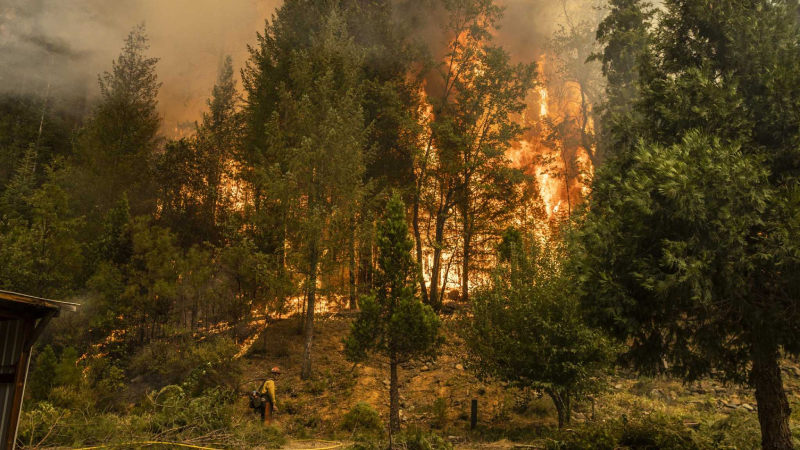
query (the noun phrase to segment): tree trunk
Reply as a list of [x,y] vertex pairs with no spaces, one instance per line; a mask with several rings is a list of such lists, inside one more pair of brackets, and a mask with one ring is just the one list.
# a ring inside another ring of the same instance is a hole
[[390,414],[389,429],[390,445],[391,447],[392,437],[395,432],[399,431],[400,424],[399,409],[398,363],[395,357],[391,357],[390,368]]
[[419,222],[419,199],[415,197],[413,208],[413,213],[412,222],[415,239],[416,256],[418,267],[418,275],[422,300],[426,304],[430,304],[427,287],[424,276],[421,232]]
[[356,265],[355,250],[355,223],[352,223],[350,231],[349,254],[349,309],[353,310],[357,308],[356,273],[357,269]]
[[793,448],[792,437],[789,426],[790,407],[783,387],[780,367],[778,361],[778,350],[766,350],[757,347],[754,352],[753,367],[751,375],[751,381],[755,388],[755,393],[758,409],[758,417],[761,429],[763,450],[789,450]]
[[463,238],[462,261],[462,284],[461,301],[465,302],[469,302],[469,280],[470,258],[471,257],[470,250],[472,233],[470,219],[471,198],[470,194],[471,178],[471,173],[468,168],[469,166],[469,161],[465,161],[464,186],[463,198],[461,207],[462,211],[462,230]]
[[468,230],[468,220],[465,214],[464,224],[463,245],[462,254],[463,252],[462,263],[462,284],[461,301],[465,302],[469,302],[469,278],[470,258],[471,234]]
[[558,420],[558,428],[562,429],[567,422],[567,415],[565,402],[564,402],[560,393],[555,391],[547,391],[547,393],[551,398],[557,410]]
[[429,304],[437,311],[439,311],[441,307],[440,298],[438,290],[439,286],[439,280],[441,273],[441,260],[443,247],[445,219],[445,213],[440,211],[437,215],[436,222],[433,261],[431,272],[431,282],[429,298],[430,302]]
[[313,338],[313,333],[315,306],[316,286],[318,259],[316,243],[312,243],[310,253],[310,267],[308,291],[307,312],[305,323],[304,344],[304,349],[301,373],[301,378],[305,380],[309,378],[311,374],[311,357]]

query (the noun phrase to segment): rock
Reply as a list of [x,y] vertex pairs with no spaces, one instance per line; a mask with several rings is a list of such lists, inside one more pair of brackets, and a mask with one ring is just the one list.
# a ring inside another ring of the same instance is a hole
[[463,365],[459,363],[460,364],[456,364],[455,368],[460,371],[463,371],[464,370],[464,366]]
[[727,391],[726,389],[721,387],[716,387],[718,388],[714,388],[715,393],[718,394],[723,394],[727,393]]
[[390,386],[390,380],[386,379],[384,379],[383,382],[384,385],[389,386]]
[[617,390],[622,390],[623,388],[622,384],[616,384],[615,386],[614,384],[614,389]]
[[650,395],[651,397],[660,399],[664,397],[664,394],[662,390],[658,389],[654,389],[650,391]]
[[722,400],[722,404],[724,408],[733,409],[735,409],[734,410],[738,408],[738,406],[734,404],[723,401]]
[[750,412],[751,412],[755,411],[755,407],[752,406],[752,405],[745,403],[741,405],[741,409],[742,408]]
[[426,372],[430,370],[428,365],[423,365],[420,369],[421,372]]
[[796,367],[792,367],[792,372],[796,377],[800,377],[800,368]]
[[586,420],[586,416],[583,414],[578,412],[574,412],[576,413],[573,413],[573,419],[578,422],[585,422]]
[[731,398],[729,403],[734,405],[737,406],[741,405],[741,401],[737,398]]

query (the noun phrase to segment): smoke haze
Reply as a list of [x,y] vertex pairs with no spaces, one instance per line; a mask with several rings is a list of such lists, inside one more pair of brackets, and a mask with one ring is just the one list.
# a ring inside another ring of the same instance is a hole
[[[126,35],[138,23],[145,21],[151,47],[147,55],[160,58],[156,72],[163,85],[159,95],[159,109],[164,119],[164,132],[173,136],[181,124],[197,120],[216,78],[222,54],[231,54],[237,69],[242,67],[247,57],[246,45],[254,43],[256,32],[263,31],[265,19],[270,18],[282,0],[239,0],[231,1],[209,0],[84,0],[80,1],[46,0],[6,0],[0,8],[0,93],[41,93],[51,83],[51,91],[63,97],[94,98],[98,95],[97,75],[111,68],[111,62],[119,53]],[[529,62],[537,59],[562,16],[562,0],[504,0],[506,14],[496,35],[496,43],[503,45],[519,62]],[[437,20],[433,18],[419,24],[421,37],[437,36]],[[432,47],[440,46],[442,42],[430,42]],[[404,8],[403,3],[398,3],[398,9]]]

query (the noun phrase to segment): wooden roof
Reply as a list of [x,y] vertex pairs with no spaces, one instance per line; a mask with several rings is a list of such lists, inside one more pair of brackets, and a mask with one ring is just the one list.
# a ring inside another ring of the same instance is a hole
[[59,301],[22,294],[0,290],[0,311],[4,310],[16,312],[21,312],[44,311],[53,310],[57,311],[64,310],[75,312],[79,305],[74,303]]

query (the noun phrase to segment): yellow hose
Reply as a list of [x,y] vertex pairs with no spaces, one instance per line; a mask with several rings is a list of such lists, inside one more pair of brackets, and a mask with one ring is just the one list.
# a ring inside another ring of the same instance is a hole
[[[141,441],[137,442],[130,442],[113,444],[109,444],[97,446],[72,449],[73,450],[95,450],[114,447],[148,445],[171,445],[201,450],[222,450],[220,449],[172,442],[158,441]],[[303,440],[296,440],[292,442],[317,442],[333,444],[333,445],[324,447],[304,448],[293,448],[290,450],[331,450],[344,446],[342,442],[314,439],[305,439]]]

